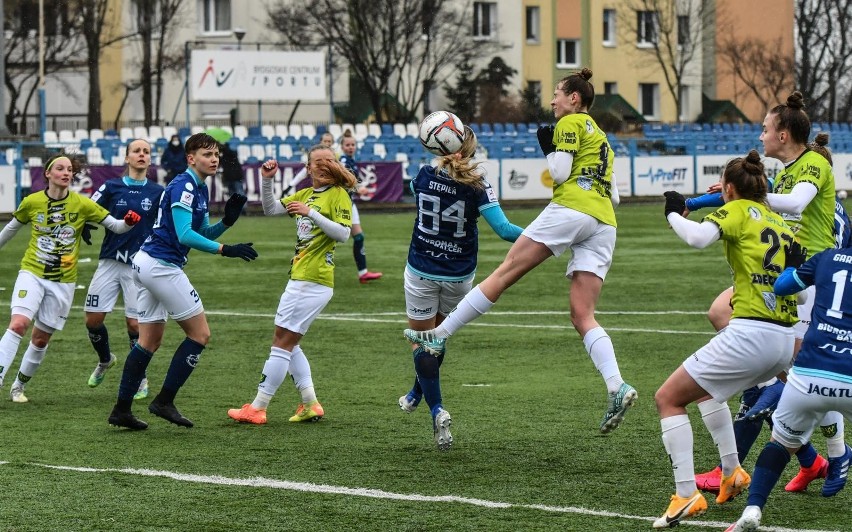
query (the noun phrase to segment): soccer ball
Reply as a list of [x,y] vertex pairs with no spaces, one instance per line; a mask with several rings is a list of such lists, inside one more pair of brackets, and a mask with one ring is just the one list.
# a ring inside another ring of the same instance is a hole
[[845,200],[847,197],[847,191],[845,190],[838,190],[836,194],[839,199],[841,200]]
[[426,116],[419,126],[419,138],[424,148],[436,155],[448,155],[459,152],[465,138],[464,125],[460,119],[453,113],[445,111],[437,111]]

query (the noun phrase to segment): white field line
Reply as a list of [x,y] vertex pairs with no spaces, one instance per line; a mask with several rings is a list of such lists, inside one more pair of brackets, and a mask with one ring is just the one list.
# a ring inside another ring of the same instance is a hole
[[[147,477],[162,477],[184,482],[240,487],[249,487],[267,489],[279,489],[303,492],[361,497],[391,500],[439,503],[457,503],[493,509],[519,508],[554,513],[564,513],[649,522],[654,522],[655,517],[638,516],[571,506],[555,506],[509,503],[450,495],[436,496],[396,493],[381,490],[278,480],[260,477],[248,478],[233,478],[218,476],[187,474],[159,470],[126,468],[122,469],[79,467],[32,463],[26,465],[58,470],[86,473],[117,473]],[[708,528],[721,529],[731,524],[724,522],[701,521],[685,521],[680,524]],[[775,532],[839,532],[837,531],[791,529],[783,527],[769,527],[763,526],[760,530]],[[1,465],[9,462],[0,462]]]
[[[319,314],[317,320],[340,321],[357,321],[363,323],[384,323],[401,325],[403,329],[407,323],[406,313],[398,312],[379,312],[377,313],[355,313]],[[638,328],[629,328],[606,326],[606,331],[690,335],[714,336],[714,332],[705,330],[700,331]],[[468,325],[475,327],[490,327],[573,331],[573,327],[569,325],[523,324],[507,324],[485,323],[475,321]],[[705,311],[672,311],[599,311],[595,314],[606,315],[706,315]],[[564,316],[567,323],[569,320],[567,311],[493,311],[488,313],[489,316]],[[266,312],[239,312],[229,310],[225,311],[205,309],[207,315],[274,319],[274,314]],[[124,309],[116,306],[115,311]],[[80,305],[74,309],[83,309]]]

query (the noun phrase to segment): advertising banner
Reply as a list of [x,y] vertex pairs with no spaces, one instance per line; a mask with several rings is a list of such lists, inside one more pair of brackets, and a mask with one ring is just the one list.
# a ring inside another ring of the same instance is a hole
[[190,77],[188,82],[191,101],[288,101],[292,100],[323,101],[328,98],[326,84],[327,78],[325,52],[239,51],[205,49],[191,51]]
[[[361,193],[355,196],[356,201],[375,203],[400,202],[403,192],[403,178],[402,162],[371,162],[359,164],[360,186]],[[92,166],[87,168],[71,188],[78,193],[89,196],[107,180],[123,175],[124,168],[119,166]],[[295,174],[305,166],[301,163],[280,163],[278,173],[273,178],[273,190],[276,197],[280,197],[282,191],[289,187]],[[260,163],[242,166],[245,179],[245,190],[250,202],[260,203]],[[218,175],[206,179],[211,203],[224,202],[229,196]],[[32,181],[32,192],[45,189],[45,181],[42,167],[31,167],[29,171]],[[157,172],[156,166],[149,169],[149,178],[156,180]],[[310,180],[306,179],[301,182],[301,187],[310,186]]]
[[693,156],[656,156],[652,157],[634,157],[634,194],[638,196],[661,196],[665,191],[674,190],[685,195],[693,194],[695,190],[693,163]]

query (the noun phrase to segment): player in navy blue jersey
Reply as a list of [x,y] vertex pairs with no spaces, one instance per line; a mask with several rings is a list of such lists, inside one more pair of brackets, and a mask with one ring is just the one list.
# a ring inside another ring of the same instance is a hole
[[[804,336],[801,348],[790,371],[776,411],[773,415],[774,422],[772,436],[757,459],[746,506],[740,519],[729,527],[727,531],[748,531],[757,530],[767,498],[793,454],[808,442],[814,430],[827,412],[836,411],[852,419],[852,296],[852,247],[829,249],[815,255],[805,262],[805,252],[799,248],[791,250],[787,258],[788,267],[774,283],[774,292],[779,295],[789,295],[815,286],[812,320]],[[845,444],[845,453],[830,463],[828,477],[822,489],[823,496],[834,496],[845,486],[852,457],[852,448]]]
[[359,184],[349,193],[353,200],[352,211],[352,219],[351,234],[353,241],[353,253],[357,269],[360,282],[364,284],[382,277],[382,272],[369,272],[367,265],[367,261],[364,246],[364,235],[361,226],[359,212],[354,201],[360,186],[361,179],[359,175],[358,167],[354,157],[357,148],[356,139],[347,128],[340,142],[340,146],[343,153],[340,158],[340,162],[351,172],[354,174]]
[[[465,125],[465,139],[458,153],[438,158],[436,166],[423,166],[410,184],[418,208],[404,276],[404,286],[409,326],[412,330],[429,330],[441,323],[446,316],[471,289],[477,263],[478,239],[477,221],[481,214],[500,238],[514,243],[523,229],[510,223],[499,205],[496,193],[480,172],[478,163],[471,161],[478,142],[474,132]],[[436,442],[439,450],[448,450],[452,443],[450,415],[443,407],[439,376],[439,369],[444,359],[444,351],[435,357],[419,345],[412,344],[416,377],[411,391],[399,398],[399,407],[406,412],[413,412],[423,397],[430,408]]]
[[[107,370],[115,364],[117,357],[111,352],[108,331],[104,323],[106,315],[112,311],[121,292],[124,304],[125,319],[131,349],[139,337],[137,306],[137,288],[133,280],[131,266],[132,260],[153,226],[157,212],[156,207],[164,188],[146,177],[151,164],[151,145],[147,140],[137,139],[127,144],[125,160],[125,176],[105,182],[91,197],[95,202],[108,209],[113,216],[118,216],[129,208],[140,214],[142,219],[132,230],[124,234],[106,233],[102,242],[98,265],[88,289],[84,310],[86,314],[86,325],[88,336],[99,359],[98,363],[88,380],[88,386],[97,387],[103,380]],[[135,398],[139,399],[148,396],[147,378],[143,378]],[[90,236],[84,232],[87,244],[91,243]]]
[[147,423],[135,417],[131,411],[132,402],[154,352],[160,347],[168,317],[177,321],[187,336],[175,351],[160,392],[149,405],[149,412],[181,426],[190,427],[194,424],[179,412],[174,404],[175,396],[191,374],[210,338],[210,331],[200,297],[184,271],[188,252],[193,249],[249,261],[258,257],[251,243],[224,245],[214,241],[238,220],[247,197],[234,194],[226,203],[224,216],[219,223],[210,225],[208,208],[209,192],[204,179],[215,174],[219,163],[219,146],[215,138],[203,133],[190,136],[185,145],[188,168],[168,184],[159,202],[157,217],[151,232],[133,259],[134,280],[138,283],[139,338],[126,359],[116,403],[108,419],[110,424],[136,430],[147,429]]

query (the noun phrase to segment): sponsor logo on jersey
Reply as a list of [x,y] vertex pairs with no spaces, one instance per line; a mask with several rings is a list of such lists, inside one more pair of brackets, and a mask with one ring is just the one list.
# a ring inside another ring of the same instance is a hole
[[191,192],[187,191],[185,191],[181,193],[180,203],[191,207],[194,196]]
[[[839,397],[852,398],[852,389],[846,388],[837,388],[826,386],[820,386],[810,383],[808,387],[808,394],[817,395],[827,397]],[[836,432],[836,425],[834,429]]]
[[582,189],[588,191],[592,189],[593,185],[593,181],[591,177],[587,176],[580,176],[577,181],[577,185]]
[[45,219],[45,214],[41,213],[38,213],[36,217],[36,222],[39,223],[44,223]]
[[149,211],[153,205],[152,201],[148,198],[144,198],[141,203],[141,208],[145,211]]
[[78,213],[69,213],[68,215],[70,223],[71,222],[76,222],[78,218]]
[[52,213],[49,215],[49,219],[50,223],[59,223],[63,221],[64,221],[64,213],[58,212],[56,213]]
[[829,350],[834,353],[839,354],[852,354],[852,347],[846,347],[840,348],[834,344],[830,343],[827,343],[820,346],[819,345],[819,349],[824,350]]
[[766,306],[769,310],[774,312],[777,307],[777,302],[776,295],[772,292],[761,292]]
[[756,208],[752,206],[751,205],[748,209],[749,216],[753,219],[759,221],[762,217],[760,211]]

